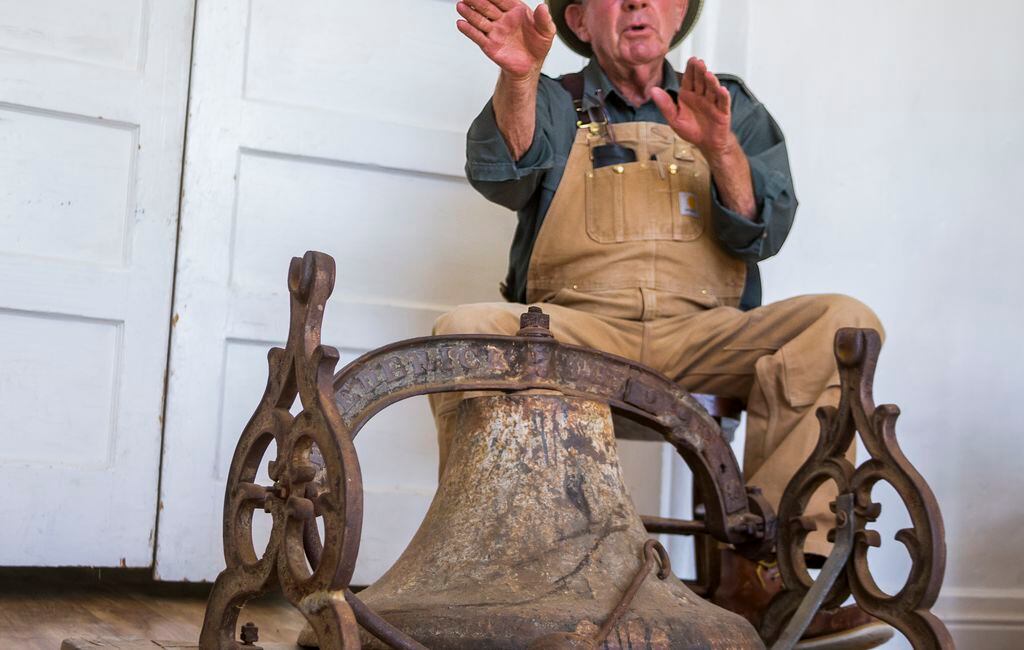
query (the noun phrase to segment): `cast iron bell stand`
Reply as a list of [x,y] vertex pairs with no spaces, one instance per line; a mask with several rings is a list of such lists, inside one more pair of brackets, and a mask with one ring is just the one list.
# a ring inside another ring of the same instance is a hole
[[[358,553],[362,519],[362,482],[353,439],[365,422],[386,406],[414,395],[441,391],[554,389],[568,395],[598,400],[661,431],[691,466],[708,511],[703,525],[712,537],[754,557],[775,546],[771,512],[750,500],[733,454],[710,418],[683,389],[641,365],[603,353],[557,343],[546,330],[546,315],[530,310],[517,337],[483,336],[433,337],[397,343],[370,353],[335,374],[338,351],[319,342],[323,312],[334,283],[334,262],[327,254],[309,252],[290,267],[291,325],[287,346],[269,353],[270,374],[263,400],[239,439],[225,493],[224,544],[227,567],[218,577],[210,596],[199,645],[206,650],[238,650],[244,647],[234,637],[243,603],[277,585],[310,622],[322,649],[360,648],[359,625],[395,649],[424,647],[369,610],[348,588]],[[785,622],[808,620],[818,602],[835,607],[851,594],[865,611],[895,626],[919,649],[953,648],[947,629],[930,611],[941,585],[945,555],[941,516],[931,490],[901,453],[895,439],[896,406],[873,407],[871,384],[880,345],[877,334],[867,330],[841,330],[836,343],[843,393],[838,408],[821,409],[822,436],[815,451],[791,482],[781,502],[777,548],[786,589],[773,603],[760,633],[767,640],[788,643],[794,633]],[[867,549],[880,543],[878,534],[866,527],[879,516],[880,507],[871,501],[871,489],[881,479],[891,483],[906,505],[914,525],[896,537],[909,549],[913,563],[906,585],[893,597],[878,589],[867,566]],[[803,560],[802,544],[807,532],[801,512],[817,487],[829,478],[839,485],[837,547],[841,555],[852,535],[848,559],[835,554],[823,575],[834,584],[814,586]],[[272,514],[274,523],[266,552],[258,558],[251,539],[252,514],[259,507]],[[872,458],[855,469],[842,456],[858,432]],[[277,458],[268,464],[273,487],[253,483],[270,441],[277,442]],[[287,412],[298,395],[304,410],[294,418]],[[325,529],[322,544],[313,521],[320,516]]]

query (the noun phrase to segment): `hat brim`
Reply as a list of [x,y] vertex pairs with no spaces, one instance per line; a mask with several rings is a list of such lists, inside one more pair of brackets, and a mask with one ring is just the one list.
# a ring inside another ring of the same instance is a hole
[[[577,0],[545,0],[551,11],[552,17],[556,25],[558,34],[562,41],[573,51],[587,58],[592,58],[594,54],[590,45],[579,39],[565,21],[565,9]],[[692,32],[702,11],[704,0],[690,0],[687,10],[680,29],[674,37],[670,45],[670,49],[675,48]]]

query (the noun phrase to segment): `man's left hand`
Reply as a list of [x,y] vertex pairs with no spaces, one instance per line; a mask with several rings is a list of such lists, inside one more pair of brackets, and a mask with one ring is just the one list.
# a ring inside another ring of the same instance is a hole
[[712,162],[720,158],[737,145],[735,137],[731,130],[731,96],[702,60],[692,56],[688,62],[681,81],[677,102],[662,88],[654,87],[651,92],[651,98],[664,115],[668,123],[680,137],[698,147],[707,159]]
[[669,125],[678,136],[696,146],[708,161],[716,185],[726,206],[750,220],[756,220],[757,210],[748,160],[731,128],[731,96],[701,59],[693,57],[688,61],[681,83],[676,103],[663,88],[651,89],[651,98],[665,117]]

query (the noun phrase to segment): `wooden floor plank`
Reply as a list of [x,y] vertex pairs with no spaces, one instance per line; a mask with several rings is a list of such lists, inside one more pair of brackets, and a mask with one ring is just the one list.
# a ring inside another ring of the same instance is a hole
[[[207,586],[177,586],[136,580],[82,579],[83,573],[62,574],[58,571],[44,571],[34,577],[31,571],[0,570],[0,650],[57,650],[65,640],[74,638],[95,641],[103,639],[131,639],[172,641],[190,645],[197,643],[205,610]],[[275,647],[297,648],[294,642],[304,623],[303,617],[280,597],[266,597],[243,608],[239,623],[252,621],[259,627],[260,645],[266,648]],[[159,650],[159,646],[149,644],[153,650]],[[103,647],[92,645],[97,650]]]

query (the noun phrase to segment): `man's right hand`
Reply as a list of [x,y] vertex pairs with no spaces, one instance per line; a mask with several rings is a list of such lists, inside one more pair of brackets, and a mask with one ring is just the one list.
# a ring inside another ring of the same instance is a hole
[[516,80],[537,79],[557,31],[546,3],[542,3],[533,11],[520,0],[460,0],[455,7],[464,20],[457,21],[458,29],[481,48],[486,56],[496,63],[506,75]]

